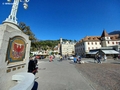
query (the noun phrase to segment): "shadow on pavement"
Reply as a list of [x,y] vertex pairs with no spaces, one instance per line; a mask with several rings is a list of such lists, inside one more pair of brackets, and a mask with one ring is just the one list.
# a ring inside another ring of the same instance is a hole
[[111,64],[120,64],[120,62],[111,62]]
[[95,63],[97,62],[91,61],[86,61],[89,63]]
[[64,60],[57,60],[58,62],[62,62]]
[[76,63],[75,63],[72,61],[68,63],[73,64],[78,64]]
[[34,85],[32,89],[33,90],[37,90],[38,88],[38,82],[35,81]]

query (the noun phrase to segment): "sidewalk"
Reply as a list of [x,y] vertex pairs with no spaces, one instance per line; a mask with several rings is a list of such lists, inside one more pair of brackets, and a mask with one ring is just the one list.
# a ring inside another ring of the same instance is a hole
[[72,62],[69,60],[58,61],[58,59],[56,59],[52,62],[50,62],[47,60],[43,61],[45,60],[39,61],[39,68],[38,73],[34,76],[36,76],[36,81],[38,84],[38,90],[94,90],[92,86],[91,85],[81,73],[75,68],[74,63],[70,63]]

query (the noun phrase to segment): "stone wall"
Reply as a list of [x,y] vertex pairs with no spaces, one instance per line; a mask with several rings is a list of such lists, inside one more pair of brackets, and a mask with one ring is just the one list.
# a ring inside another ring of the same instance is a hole
[[[20,30],[19,29],[17,26],[9,23],[5,23],[1,25],[0,26],[0,90],[9,90],[10,88],[11,87],[15,85],[16,84],[13,80],[12,82],[12,75],[13,75],[20,72],[27,72],[29,58],[30,48],[30,41],[28,36],[26,35]],[[26,44],[25,56],[23,60],[22,61],[14,62],[9,63],[9,62],[7,59],[6,61],[8,48],[10,38],[16,37],[17,36],[22,37],[24,40]]]

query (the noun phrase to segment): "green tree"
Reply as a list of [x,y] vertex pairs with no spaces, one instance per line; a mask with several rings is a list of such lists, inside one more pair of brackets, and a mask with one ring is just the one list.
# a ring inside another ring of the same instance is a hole
[[26,23],[20,22],[19,25],[19,29],[24,33],[29,36],[29,40],[31,40],[31,50],[33,51],[37,49],[38,49],[38,45],[36,41],[38,40],[35,38],[35,36],[31,30],[30,27],[25,24]]
[[37,39],[36,40],[35,36],[28,25],[27,27],[26,24],[22,22],[20,23],[19,24],[19,29],[24,33],[29,36],[29,39],[33,42],[35,42]]

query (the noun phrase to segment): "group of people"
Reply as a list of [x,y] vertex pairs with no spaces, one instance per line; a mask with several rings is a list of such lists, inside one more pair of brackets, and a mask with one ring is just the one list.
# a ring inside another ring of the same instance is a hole
[[104,62],[105,61],[107,60],[107,56],[105,54],[102,56],[98,54],[96,55],[95,55],[94,59],[94,63],[97,62],[98,63],[102,63],[102,57]]
[[77,63],[77,61],[80,65],[81,63],[81,56],[77,55],[79,56],[74,56],[74,63]]
[[64,55],[60,55],[59,59],[60,57],[60,61],[64,60],[68,60],[67,59],[68,56],[66,55],[62,56]]
[[28,65],[28,71],[29,73],[33,73],[35,75],[37,73],[38,69],[38,61],[36,57],[30,57],[30,59]]

